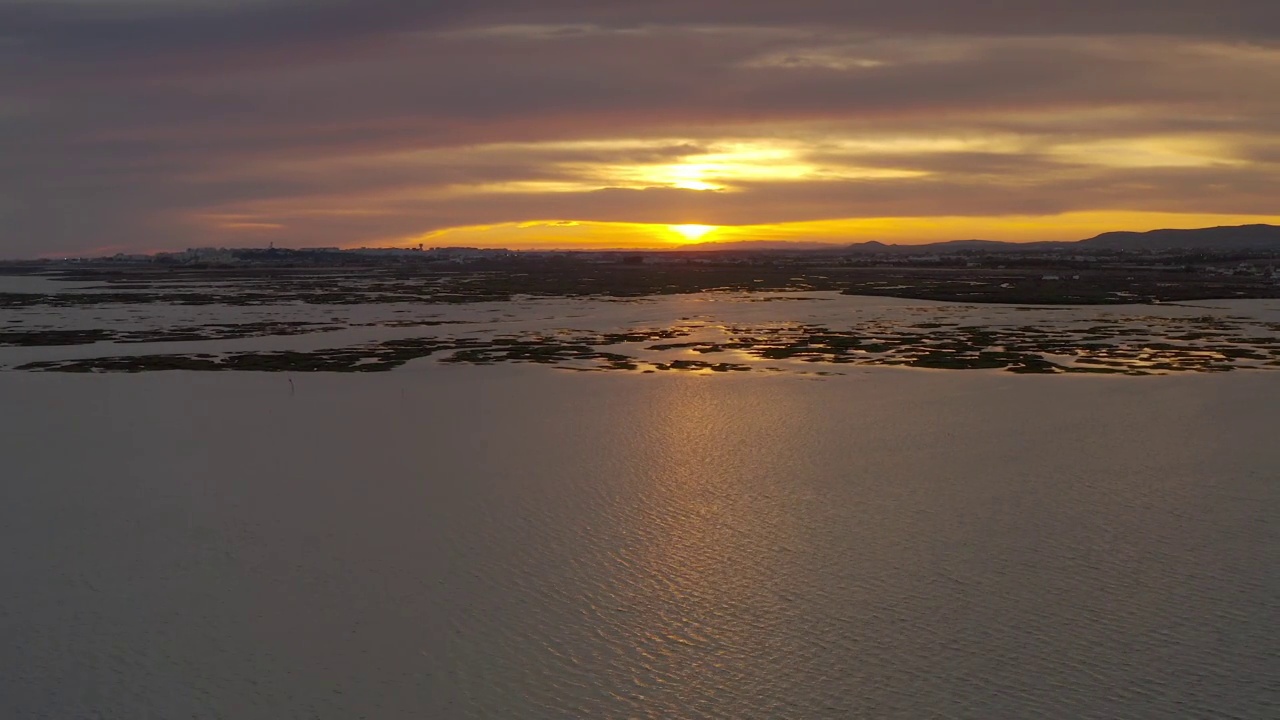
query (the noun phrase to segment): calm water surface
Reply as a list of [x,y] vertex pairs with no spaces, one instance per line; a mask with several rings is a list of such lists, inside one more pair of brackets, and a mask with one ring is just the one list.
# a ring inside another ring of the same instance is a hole
[[6,469],[0,502],[0,717],[207,718],[1275,718],[1280,707],[1280,535],[1277,531],[1280,387],[1262,376],[1093,379],[881,371],[823,381],[760,377],[602,377],[522,369],[437,368],[378,376],[299,377],[295,394],[276,376],[172,373],[100,377],[0,376],[7,405],[0,446]]

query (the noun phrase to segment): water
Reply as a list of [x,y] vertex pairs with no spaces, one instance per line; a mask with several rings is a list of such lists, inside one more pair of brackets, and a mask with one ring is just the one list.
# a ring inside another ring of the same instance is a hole
[[875,369],[838,378],[585,375],[535,368],[427,368],[373,376],[283,376],[168,373],[116,376],[0,374],[5,478],[0,490],[0,631],[0,717],[463,718],[960,718],[1275,717],[1280,697],[1278,488],[1280,389],[1267,373],[1155,378],[1087,378]]

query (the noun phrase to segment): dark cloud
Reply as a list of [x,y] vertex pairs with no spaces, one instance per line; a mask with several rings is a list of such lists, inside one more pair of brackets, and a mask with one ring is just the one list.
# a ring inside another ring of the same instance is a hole
[[259,0],[215,2],[132,2],[128,0],[6,0],[0,4],[0,25],[13,35],[53,51],[84,55],[128,55],[170,50],[249,48],[260,44],[291,45],[322,43],[342,45],[366,36],[417,30],[438,30],[524,24],[593,24],[612,28],[690,24],[772,27],[839,27],[868,32],[996,35],[1105,34],[1185,34],[1203,36],[1265,37],[1280,32],[1280,9],[1270,0],[1043,0],[793,0],[782,4],[773,0],[540,0],[534,4],[523,0]]

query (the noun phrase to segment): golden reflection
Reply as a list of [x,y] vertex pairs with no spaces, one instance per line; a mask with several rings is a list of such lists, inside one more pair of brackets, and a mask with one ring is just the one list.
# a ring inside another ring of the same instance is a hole
[[[685,377],[654,385],[653,415],[637,424],[645,436],[645,453],[636,464],[643,490],[623,521],[628,542],[618,553],[632,581],[620,587],[616,602],[627,610],[618,626],[626,643],[647,659],[636,678],[644,686],[675,682],[683,686],[721,672],[721,663],[733,664],[734,656],[760,656],[772,650],[770,634],[737,615],[742,607],[777,619],[794,610],[779,582],[796,568],[791,548],[802,548],[814,542],[797,518],[804,513],[796,504],[806,498],[803,460],[794,456],[802,445],[800,400],[788,392],[770,392],[758,385],[726,391],[722,384],[733,379]],[[698,300],[688,299],[690,315],[703,311]],[[768,663],[737,666],[767,671]],[[767,683],[766,677],[750,677],[750,683]],[[795,471],[779,476],[777,467]]]

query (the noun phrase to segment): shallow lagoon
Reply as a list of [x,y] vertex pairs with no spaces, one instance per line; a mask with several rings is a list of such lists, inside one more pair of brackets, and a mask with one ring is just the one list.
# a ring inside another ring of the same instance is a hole
[[159,373],[127,374],[0,373],[5,481],[0,487],[0,601],[6,641],[0,649],[0,715],[8,717],[606,718],[943,717],[984,718],[1271,717],[1277,702],[1278,493],[1280,384],[1264,371],[1158,377],[1017,375],[1004,372],[858,368],[846,375],[564,373],[540,366],[413,365],[378,374]]

